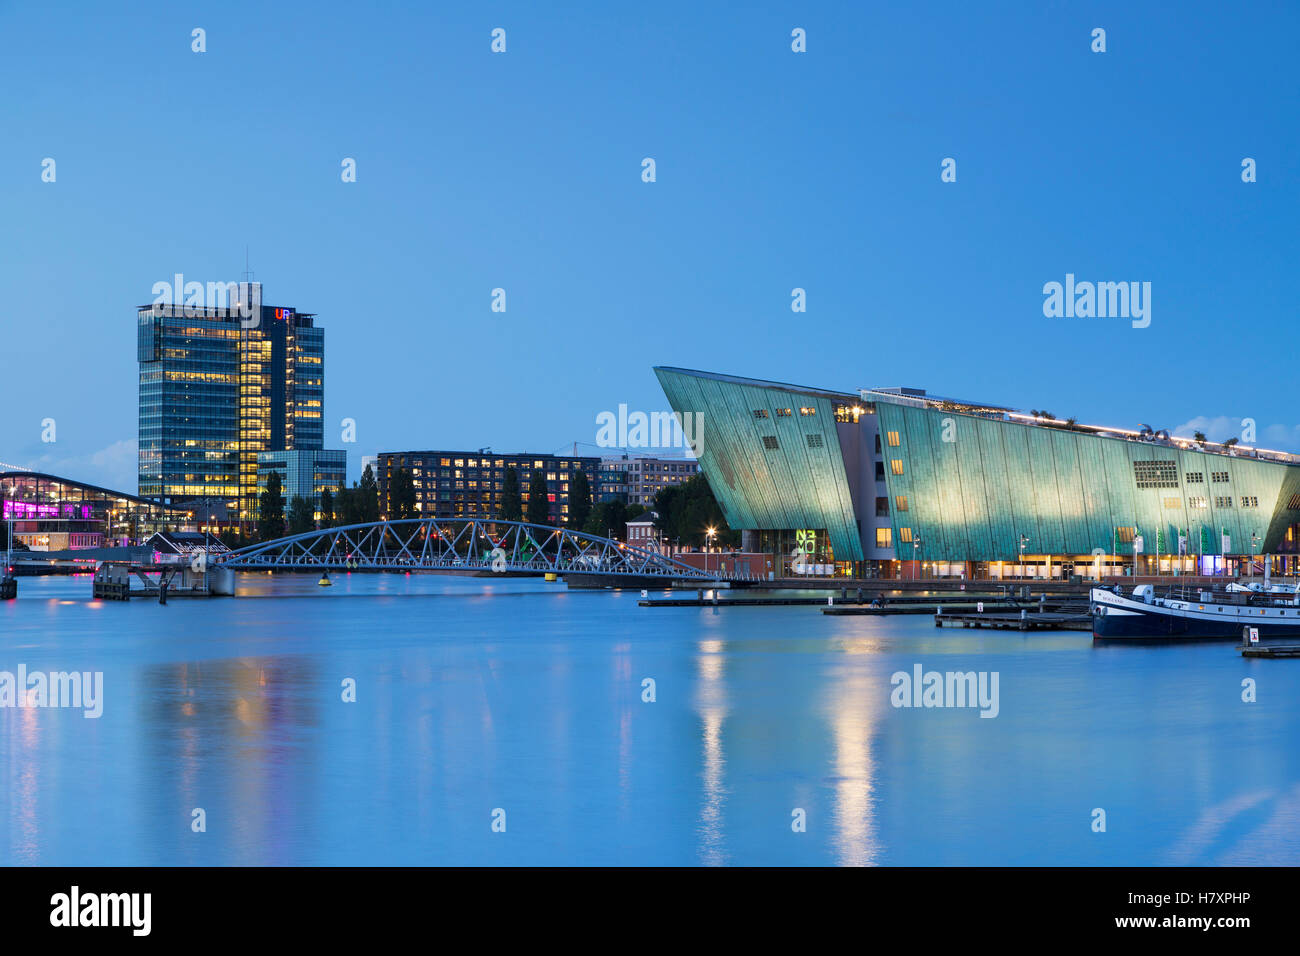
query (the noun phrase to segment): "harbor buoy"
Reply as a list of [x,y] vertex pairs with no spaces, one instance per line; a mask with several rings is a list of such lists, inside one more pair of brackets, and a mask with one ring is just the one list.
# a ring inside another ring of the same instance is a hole
[[327,573],[324,573],[318,582],[318,586],[325,587],[332,586],[332,582],[329,578]]

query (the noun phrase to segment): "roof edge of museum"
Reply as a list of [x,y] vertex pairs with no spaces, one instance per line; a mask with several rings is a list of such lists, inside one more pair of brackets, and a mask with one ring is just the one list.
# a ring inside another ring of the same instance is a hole
[[670,366],[653,366],[654,371],[685,375],[733,384],[762,388],[783,390],[796,393],[855,401],[859,400],[859,395],[852,390],[835,390],[745,377]]

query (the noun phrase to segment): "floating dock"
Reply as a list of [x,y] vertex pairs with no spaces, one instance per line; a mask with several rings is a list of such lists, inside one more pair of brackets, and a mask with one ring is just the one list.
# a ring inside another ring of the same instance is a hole
[[1289,658],[1300,657],[1300,645],[1295,644],[1281,645],[1249,645],[1241,647],[1241,653],[1243,657],[1252,658]]
[[1019,613],[995,612],[950,612],[937,613],[934,619],[936,627],[950,627],[1008,629],[1025,631],[1032,630],[1072,630],[1091,631],[1092,619],[1090,613],[1073,611],[1061,612],[1032,612],[1022,609]]
[[696,595],[654,599],[644,595],[639,606],[652,607],[748,606],[820,606],[826,614],[858,614],[872,616],[894,614],[933,614],[941,609],[958,608],[976,611],[981,604],[1013,610],[1031,606],[1034,611],[1072,611],[1082,607],[1077,598],[1040,595],[1035,601],[1026,594],[1018,596],[1005,593],[983,593],[952,590],[928,594],[871,593],[863,589],[838,589],[814,595],[755,594],[731,591],[728,596],[718,588],[696,589]]

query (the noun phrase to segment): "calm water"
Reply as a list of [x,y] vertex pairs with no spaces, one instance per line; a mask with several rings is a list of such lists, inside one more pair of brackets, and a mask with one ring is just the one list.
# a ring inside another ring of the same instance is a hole
[[[13,864],[1300,864],[1300,661],[1246,661],[1229,645],[1094,649],[1089,635],[936,630],[929,617],[827,618],[815,608],[645,609],[635,593],[575,592],[541,582],[351,575],[325,591],[311,578],[243,575],[242,598],[91,604],[89,578],[20,579],[20,599],[0,604],[0,670],[103,671],[104,716],[94,721],[76,710],[0,709],[0,862]],[[927,670],[998,672],[1000,714],[987,720],[972,709],[903,709],[890,706],[891,674],[919,663]],[[1258,702],[1241,702],[1244,677],[1256,678]],[[1106,833],[1091,831],[1093,808],[1106,810]],[[193,809],[206,811],[207,832],[191,832]],[[356,703],[340,700],[345,678],[356,680]],[[645,677],[656,680],[656,702],[641,701]],[[807,832],[792,832],[793,809],[805,811]],[[491,832],[495,808],[505,810],[506,833]]]

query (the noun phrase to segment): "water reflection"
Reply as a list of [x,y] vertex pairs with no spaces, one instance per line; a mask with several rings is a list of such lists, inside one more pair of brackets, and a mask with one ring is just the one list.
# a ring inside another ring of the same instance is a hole
[[724,813],[726,805],[726,790],[725,781],[726,761],[723,738],[723,728],[729,708],[725,676],[726,659],[724,641],[711,639],[698,642],[695,661],[697,673],[695,700],[701,723],[700,736],[702,751],[702,792],[697,830],[699,835],[698,853],[700,861],[708,865],[722,865],[728,861],[724,845]]
[[[101,720],[66,711],[0,708],[0,863],[59,865],[404,864],[1117,864],[1300,863],[1300,669],[1270,667],[1267,701],[1244,706],[1236,691],[1244,664],[1230,648],[1094,650],[1087,635],[937,632],[927,619],[826,618],[809,608],[641,609],[633,597],[611,593],[562,593],[539,583],[477,581],[356,575],[321,594],[311,576],[256,576],[260,596],[233,600],[95,605],[49,599],[84,596],[86,581],[33,579],[1,613],[0,668],[104,670],[107,703]],[[921,662],[928,668],[1001,672],[1002,709],[987,721],[972,710],[893,710],[888,675]],[[1086,810],[1103,805],[1115,823],[1103,841],[1089,830]],[[492,834],[489,814],[497,806],[509,810],[509,834]],[[657,703],[642,703],[640,681],[657,678]],[[807,832],[791,832],[791,808],[807,810]],[[344,677],[357,679],[357,702],[339,699]],[[190,830],[195,807],[207,810],[207,833]]]
[[[282,835],[293,832],[311,812],[315,763],[308,743],[320,722],[317,666],[311,657],[285,656],[176,663],[146,668],[143,725],[151,754],[150,765],[168,767],[173,771],[149,787],[150,798],[140,807],[155,830],[158,821],[174,821],[176,839],[165,842],[166,850],[189,860],[210,860],[213,844],[221,848],[223,862],[251,865],[288,863],[293,856]],[[195,808],[203,809],[207,832],[198,834],[192,829]],[[173,832],[171,822],[162,831]]]
[[40,810],[38,799],[41,762],[38,758],[42,739],[40,723],[41,712],[33,709],[22,709],[12,725],[11,751],[19,768],[15,786],[11,789],[14,802],[10,809],[10,824],[9,828],[11,851],[18,862],[35,863],[39,861],[40,847]]
[[842,665],[830,689],[827,710],[829,730],[833,744],[835,853],[838,864],[857,866],[870,865],[876,863],[878,850],[875,823],[873,736],[875,732],[875,711],[880,678],[854,663]]

